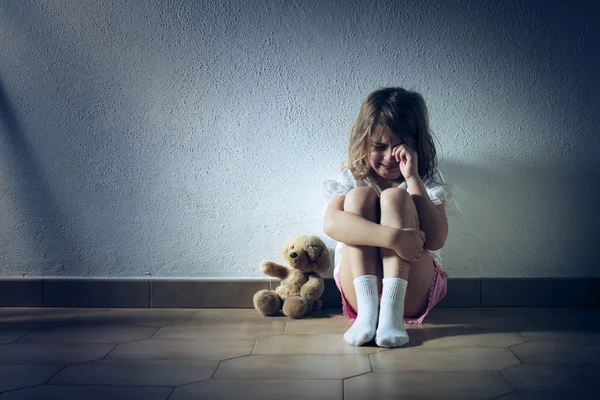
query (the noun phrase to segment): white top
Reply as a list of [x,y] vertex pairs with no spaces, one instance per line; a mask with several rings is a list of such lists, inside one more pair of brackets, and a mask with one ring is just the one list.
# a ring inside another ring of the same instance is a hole
[[[452,185],[445,181],[440,171],[436,170],[434,174],[434,179],[427,178],[423,182],[427,192],[433,203],[437,206],[444,203],[447,215],[460,215],[461,212],[456,201],[456,194]],[[341,173],[337,180],[326,180],[324,183],[324,195],[328,203],[335,197],[344,197],[352,188],[368,186],[374,189],[379,197],[382,191],[376,181],[369,176],[361,180],[355,180],[350,170],[346,168]],[[335,259],[336,269],[339,265],[338,260],[341,260],[341,252],[342,248],[341,243],[337,243],[335,251]],[[441,250],[429,251],[434,258],[441,265]],[[407,190],[407,182],[402,182],[399,187]]]

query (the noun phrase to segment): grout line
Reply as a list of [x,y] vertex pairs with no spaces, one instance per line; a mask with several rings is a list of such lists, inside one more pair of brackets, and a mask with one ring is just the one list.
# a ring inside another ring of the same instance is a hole
[[172,390],[169,394],[166,400],[172,399],[171,398],[174,392],[177,387],[178,386],[174,386]]
[[33,329],[26,329],[27,332],[21,335],[17,338],[11,342],[5,343],[2,344],[6,344],[21,343],[25,343],[24,342],[20,342],[18,341],[28,335],[34,331]]
[[[523,365],[525,364],[512,349],[512,347],[518,346],[520,344],[516,344],[518,345],[508,346],[508,350],[518,359],[522,366]],[[509,367],[509,368],[513,368],[514,366],[513,367]],[[525,342],[526,343],[530,341]],[[502,372],[502,371],[503,370],[499,371]],[[525,339],[527,340],[526,337]],[[522,344],[524,343],[519,343]]]
[[168,396],[167,395],[167,400],[169,400],[175,391],[176,388],[177,390],[177,386],[173,386],[173,390],[171,390],[171,394],[170,392]]
[[516,367],[514,366],[512,367],[506,368],[503,370],[498,371],[510,388],[515,392],[516,390],[512,385],[505,375],[504,372],[505,370]]
[[60,368],[50,377],[44,382],[43,381],[42,385],[46,385],[50,383],[48,382],[53,379],[55,377],[61,372],[69,366],[71,364],[67,364]]
[[120,344],[115,344],[113,348],[106,353],[103,357],[98,360],[95,361],[106,360],[106,357],[112,353],[119,345]]
[[515,393],[517,392],[513,390],[513,392],[508,393],[500,395],[496,397],[494,397],[490,400],[499,400],[503,398],[505,398],[509,395],[513,393]]
[[220,366],[223,360],[222,360],[218,362],[217,366],[214,371],[210,378],[208,379],[213,379],[213,378]]

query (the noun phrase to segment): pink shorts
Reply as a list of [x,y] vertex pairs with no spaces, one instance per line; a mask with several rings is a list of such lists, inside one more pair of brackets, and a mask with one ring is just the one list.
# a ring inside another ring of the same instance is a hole
[[[408,318],[404,318],[404,322],[408,324],[418,324],[422,323],[424,319],[431,309],[443,299],[447,292],[447,282],[448,274],[444,271],[435,258],[432,257],[434,268],[434,276],[431,283],[429,294],[428,304],[423,313],[417,316]],[[338,274],[334,274],[334,279],[341,294],[342,306],[343,313],[347,320],[353,323],[357,316],[357,312],[352,307],[344,295]]]

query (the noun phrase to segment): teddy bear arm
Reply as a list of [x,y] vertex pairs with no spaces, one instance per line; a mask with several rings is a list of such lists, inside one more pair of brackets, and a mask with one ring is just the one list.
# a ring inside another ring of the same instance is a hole
[[283,280],[283,279],[287,278],[288,274],[288,268],[280,264],[274,262],[266,261],[261,266],[261,271],[265,274],[272,277],[278,278]]
[[324,281],[322,277],[315,274],[310,274],[307,283],[304,284],[301,289],[301,296],[308,298],[310,300],[315,300],[320,298],[324,291]]

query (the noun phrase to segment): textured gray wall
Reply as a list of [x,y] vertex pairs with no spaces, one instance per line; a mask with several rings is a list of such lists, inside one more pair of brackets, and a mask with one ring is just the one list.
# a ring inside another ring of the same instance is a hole
[[455,277],[599,276],[596,232],[599,226],[600,86],[600,8],[597,1],[241,1],[0,0],[0,275],[55,276],[261,277],[258,266],[262,259],[279,259],[279,249],[287,238],[300,233],[320,234],[324,201],[320,184],[335,173],[346,152],[348,132],[364,97],[379,86],[400,85],[422,92],[428,103],[442,158],[441,171],[457,188],[463,216],[450,220],[450,236],[442,253],[446,269]]

